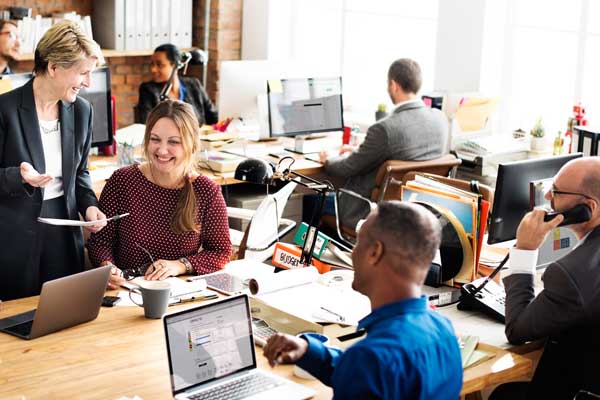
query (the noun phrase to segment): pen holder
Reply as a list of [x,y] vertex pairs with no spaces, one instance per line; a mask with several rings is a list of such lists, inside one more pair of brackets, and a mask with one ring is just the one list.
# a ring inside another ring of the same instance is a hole
[[[315,380],[316,378],[305,370],[301,368],[296,364],[294,367],[294,375],[300,378],[308,380]],[[297,336],[303,335],[303,336],[312,338],[322,342],[326,347],[329,343],[329,338],[325,335],[318,333],[311,332],[309,333],[303,333]]]

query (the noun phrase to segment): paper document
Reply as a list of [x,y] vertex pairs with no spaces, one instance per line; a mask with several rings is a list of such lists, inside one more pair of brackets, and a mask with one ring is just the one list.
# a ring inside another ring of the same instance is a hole
[[39,222],[51,225],[60,226],[90,226],[95,225],[99,223],[113,221],[125,217],[129,215],[129,213],[125,213],[123,214],[114,216],[109,218],[93,221],[87,221],[64,219],[60,219],[46,218],[38,217],[38,222]]
[[496,108],[499,102],[499,98],[495,97],[490,98],[471,98],[467,99],[459,106],[455,116],[457,122],[463,132],[482,130],[485,126],[489,118]]
[[[171,292],[170,296],[175,297],[206,290],[207,286],[206,280],[202,279],[198,279],[191,282],[186,281],[175,277],[170,277],[164,280],[164,281],[169,283],[171,286]],[[140,276],[134,279],[123,284],[122,287],[129,289],[136,288],[143,284],[145,278]]]
[[286,270],[275,274],[264,275],[251,279],[250,280],[248,285],[251,293],[255,295],[267,293],[282,289],[306,284],[314,281],[318,279],[320,275],[317,269],[311,266],[310,267]]

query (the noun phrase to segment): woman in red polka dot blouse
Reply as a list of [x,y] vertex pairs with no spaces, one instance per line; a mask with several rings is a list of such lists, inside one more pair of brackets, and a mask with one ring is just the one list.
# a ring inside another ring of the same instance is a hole
[[160,280],[172,276],[191,273],[204,274],[216,271],[229,261],[231,250],[226,207],[219,185],[194,171],[194,154],[198,148],[198,121],[190,105],[179,101],[167,100],[156,106],[148,117],[144,140],[146,163],[122,168],[116,171],[108,181],[100,197],[100,209],[107,215],[130,213],[127,217],[110,223],[100,232],[92,235],[87,245],[91,262],[95,266],[114,265],[108,288],[114,288],[124,283],[123,270],[144,272],[147,280]]

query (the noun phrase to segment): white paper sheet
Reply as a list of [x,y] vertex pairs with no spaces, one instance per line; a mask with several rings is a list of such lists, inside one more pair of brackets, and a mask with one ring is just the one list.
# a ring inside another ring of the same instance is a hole
[[92,221],[85,221],[65,219],[60,219],[46,218],[38,217],[38,222],[39,222],[51,225],[60,226],[80,226],[82,227],[95,225],[99,223],[111,221],[119,219],[125,217],[129,215],[129,213],[124,213],[126,214],[116,215],[112,217],[100,220]]
[[253,295],[267,293],[287,288],[306,284],[314,281],[318,279],[320,275],[318,271],[315,267],[292,269],[273,274],[260,276],[250,279],[249,284],[248,283],[250,291]]

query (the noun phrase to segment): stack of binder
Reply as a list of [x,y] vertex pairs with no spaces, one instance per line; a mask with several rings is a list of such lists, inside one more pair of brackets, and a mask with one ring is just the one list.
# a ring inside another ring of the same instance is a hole
[[182,48],[188,48],[192,46],[192,0],[106,0],[94,3],[94,35],[102,48],[118,50],[146,50],[153,49],[162,44],[170,43]]
[[468,283],[475,279],[485,232],[490,203],[482,198],[480,194],[465,191],[438,181],[432,176],[428,174],[417,174],[414,181],[409,181],[402,188],[401,197],[403,201],[410,201],[419,202],[434,208],[446,216],[455,229],[463,248],[461,260],[455,265],[449,265],[442,252],[442,269],[455,269],[453,280],[445,283],[451,285]]

